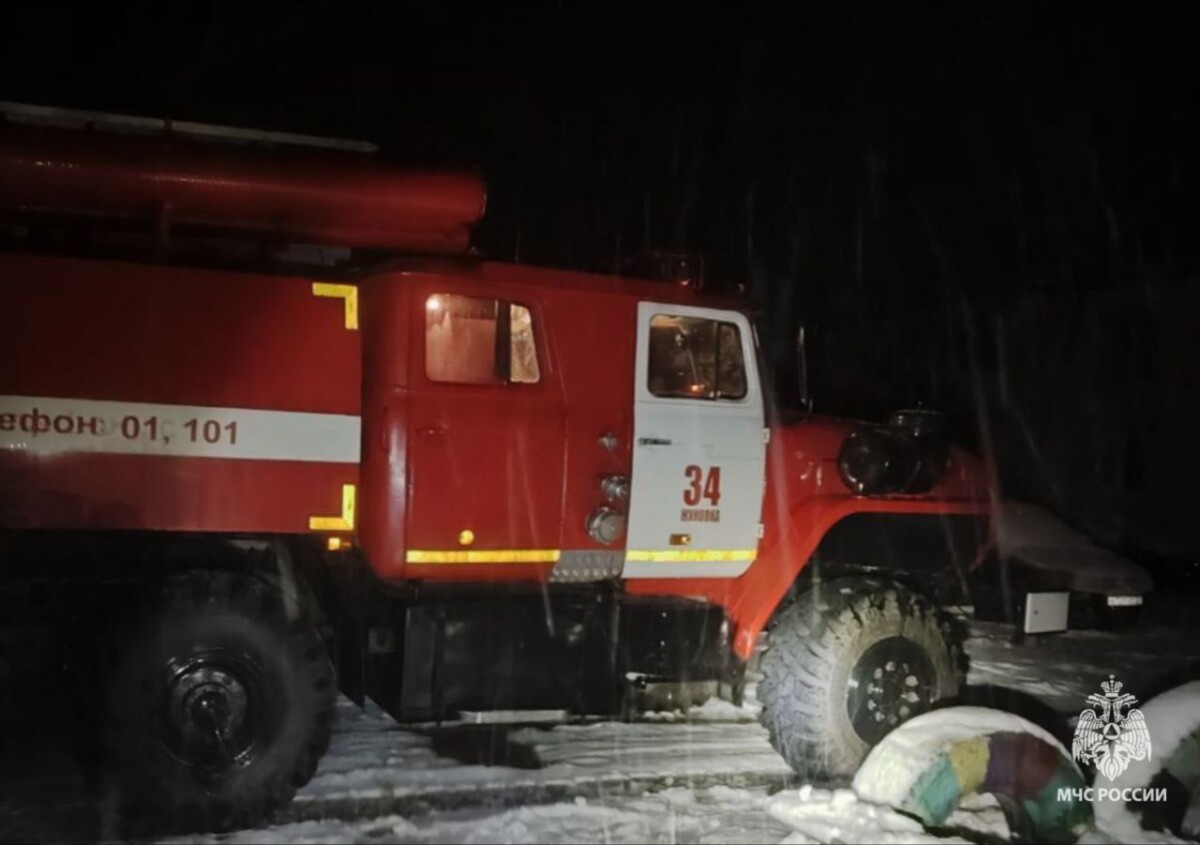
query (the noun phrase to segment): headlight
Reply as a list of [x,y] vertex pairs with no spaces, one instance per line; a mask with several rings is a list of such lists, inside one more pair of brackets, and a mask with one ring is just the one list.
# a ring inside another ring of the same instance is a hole
[[902,491],[914,477],[917,467],[915,452],[907,443],[889,432],[880,429],[864,428],[850,434],[844,442],[838,456],[838,467],[842,479],[851,490],[860,495],[872,495]]
[[838,455],[838,465],[841,478],[851,490],[860,495],[877,495],[897,493],[927,493],[944,475],[949,465],[950,453],[941,430],[941,416],[929,411],[905,411],[894,414],[888,426],[865,426],[851,433],[844,442]]

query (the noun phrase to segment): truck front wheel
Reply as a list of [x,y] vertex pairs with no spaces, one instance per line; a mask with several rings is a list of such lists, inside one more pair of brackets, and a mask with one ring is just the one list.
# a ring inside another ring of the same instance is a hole
[[170,579],[140,635],[129,645],[112,687],[108,736],[110,752],[116,763],[122,802],[133,817],[185,828],[219,828],[249,823],[288,801],[298,787],[309,781],[330,740],[335,696],[334,675],[325,644],[309,621],[289,608],[278,589],[258,578],[233,572],[192,571]]
[[919,596],[887,583],[858,580],[826,583],[815,587],[781,612],[773,624],[760,665],[762,676],[757,693],[763,707],[762,718],[774,747],[797,773],[810,780],[837,781],[851,778],[869,749],[899,723],[928,709],[936,701],[955,696],[961,687],[963,661],[961,647],[932,605]]

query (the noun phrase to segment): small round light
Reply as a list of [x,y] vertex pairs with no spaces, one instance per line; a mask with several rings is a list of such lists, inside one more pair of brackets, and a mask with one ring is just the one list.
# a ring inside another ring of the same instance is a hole
[[465,529],[460,532],[458,539],[460,545],[467,546],[472,545],[476,537],[471,529]]
[[625,534],[626,524],[626,518],[624,514],[606,506],[601,506],[592,512],[587,519],[586,528],[589,534],[595,541],[608,545],[619,539]]

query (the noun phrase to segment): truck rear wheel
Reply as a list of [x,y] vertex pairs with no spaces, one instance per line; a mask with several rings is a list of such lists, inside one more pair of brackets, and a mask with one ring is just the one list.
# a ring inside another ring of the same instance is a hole
[[962,647],[940,619],[936,608],[920,597],[893,585],[872,581],[835,581],[813,588],[780,613],[773,626],[759,667],[763,676],[756,693],[763,707],[762,718],[774,747],[800,776],[816,780],[840,781],[851,778],[869,749],[898,724],[928,709],[934,702],[955,696],[962,685]]
[[310,779],[330,740],[336,690],[333,671],[325,644],[308,619],[290,617],[281,592],[261,579],[233,572],[193,571],[169,580],[148,624],[127,650],[111,690],[108,738],[119,781],[121,802],[132,817],[187,828],[219,828],[250,823],[290,800],[296,789]]

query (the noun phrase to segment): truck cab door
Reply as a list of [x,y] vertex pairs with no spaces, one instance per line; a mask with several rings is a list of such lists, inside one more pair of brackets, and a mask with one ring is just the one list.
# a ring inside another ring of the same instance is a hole
[[529,298],[513,301],[480,283],[432,277],[410,280],[413,331],[409,358],[406,576],[425,579],[491,581],[545,579],[558,557],[562,530],[565,420],[561,388],[546,355],[540,305]]
[[634,434],[628,538],[624,574],[626,578],[727,578],[741,575],[754,560],[759,535],[765,473],[765,437],[763,400],[750,323],[740,312],[645,302],[639,303],[634,401]]

